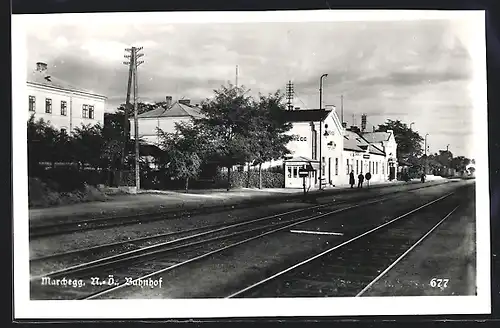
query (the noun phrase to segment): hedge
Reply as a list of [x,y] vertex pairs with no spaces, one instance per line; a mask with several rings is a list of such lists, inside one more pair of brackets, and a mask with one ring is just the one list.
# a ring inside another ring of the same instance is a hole
[[[254,188],[259,188],[259,177],[258,170],[250,170],[250,180],[248,185],[248,172],[241,172],[232,170],[231,175],[231,184],[233,188],[241,188],[245,187]],[[262,170],[262,188],[283,188],[285,182],[283,173],[273,172],[275,170]],[[215,188],[227,188],[227,172],[219,172],[215,177]]]

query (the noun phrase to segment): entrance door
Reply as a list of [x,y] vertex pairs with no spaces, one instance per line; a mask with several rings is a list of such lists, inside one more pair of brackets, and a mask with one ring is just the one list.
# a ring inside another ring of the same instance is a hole
[[391,181],[395,179],[395,168],[392,164],[390,167],[389,180]]
[[296,166],[287,166],[286,177],[286,187],[291,188],[301,188],[303,185],[303,178],[300,178],[298,173],[299,169],[303,165],[299,166],[298,165]]
[[328,183],[330,184],[332,183],[331,174],[331,158],[328,158]]

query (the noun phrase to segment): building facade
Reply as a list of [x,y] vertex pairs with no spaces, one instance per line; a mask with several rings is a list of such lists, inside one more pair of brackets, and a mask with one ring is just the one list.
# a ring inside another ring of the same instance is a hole
[[[392,131],[371,133],[361,133],[355,127],[347,128],[341,124],[340,120],[335,110],[313,110],[292,110],[285,112],[285,120],[292,123],[292,129],[287,133],[294,136],[287,146],[291,154],[283,160],[266,163],[265,167],[279,165],[283,166],[285,177],[285,188],[302,188],[305,181],[307,188],[318,188],[321,184],[325,187],[348,185],[350,172],[354,173],[356,183],[360,174],[366,175],[369,171],[371,177],[370,182],[383,182],[395,179],[397,170],[397,160],[396,155],[397,145]],[[310,171],[305,179],[299,176],[299,169],[306,169]],[[320,134],[320,123],[322,125]]]
[[27,81],[28,103],[28,119],[33,115],[35,120],[42,119],[50,124],[55,128],[70,133],[77,127],[84,125],[93,125],[98,124],[103,125],[105,104],[107,98],[103,95],[98,94],[94,92],[73,86],[58,78],[50,75],[47,71],[47,64],[38,62],[35,70],[28,77]]
[[[190,100],[179,100],[172,103],[172,96],[166,96],[166,103],[164,107],[159,107],[150,111],[138,115],[138,128],[139,138],[150,144],[158,146],[161,141],[158,132],[158,128],[165,132],[174,133],[176,124],[178,123],[189,122],[194,118],[201,118],[201,112],[199,107],[191,105]],[[130,118],[131,138],[135,139],[134,130],[134,117]]]

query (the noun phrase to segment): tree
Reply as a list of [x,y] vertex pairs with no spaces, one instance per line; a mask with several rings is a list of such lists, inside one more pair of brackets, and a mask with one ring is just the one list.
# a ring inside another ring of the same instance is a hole
[[451,167],[455,169],[459,172],[465,172],[467,169],[467,167],[470,163],[471,165],[471,160],[463,156],[457,156],[459,157],[454,157],[451,161]]
[[453,155],[450,151],[446,151],[440,150],[438,155],[437,155],[436,159],[439,163],[441,167],[449,168],[452,167],[452,163]]
[[[166,104],[166,102],[162,102],[148,103],[139,102],[137,103],[138,111],[138,115],[155,109],[159,107],[159,106],[164,107]],[[130,105],[130,110],[127,111],[129,118],[133,118],[134,112],[134,110],[133,103],[131,107]],[[124,112],[126,109],[126,104],[121,104],[118,108],[119,113],[120,112]]]
[[388,130],[392,130],[394,134],[397,145],[397,158],[406,159],[411,156],[417,157],[421,155],[423,151],[421,144],[424,139],[420,136],[418,132],[412,130],[408,127],[406,123],[403,123],[399,120],[394,121],[389,119],[383,124],[378,126],[376,132],[385,132]]
[[283,112],[286,110],[285,105],[283,102],[284,95],[279,91],[267,96],[260,95],[258,102],[253,105],[257,110],[256,115],[251,122],[251,128],[253,131],[253,136],[251,140],[253,162],[253,166],[258,165],[259,181],[259,189],[262,189],[262,164],[269,161],[279,159],[290,153],[286,146],[293,136],[284,134],[292,128],[292,124],[284,120]]
[[49,124],[42,119],[35,121],[34,116],[32,114],[29,120],[28,119],[27,128],[28,157],[28,169],[30,174],[36,170],[40,162],[44,160],[47,153],[46,144],[45,132]]
[[185,190],[187,193],[189,186],[189,180],[198,177],[201,170],[201,166],[205,152],[206,152],[207,140],[203,134],[191,123],[176,123],[176,133],[167,133],[158,128],[161,142],[160,143],[163,150],[163,155],[161,159],[162,165],[170,176],[176,179],[185,179]]
[[251,99],[247,94],[249,90],[231,85],[228,86],[223,86],[218,90],[214,90],[215,95],[212,99],[208,99],[203,105],[201,110],[204,117],[194,121],[197,129],[207,132],[207,136],[212,142],[213,147],[210,156],[211,160],[215,161],[221,166],[227,168],[228,174],[228,185],[227,190],[231,189],[231,169],[235,165],[248,163],[252,158],[252,133],[253,131],[251,122],[255,119],[256,112]]
[[75,158],[83,167],[87,164],[95,168],[100,167],[101,161],[101,154],[103,147],[104,141],[102,137],[102,127],[98,124],[93,126],[89,125],[83,125],[80,127],[76,127],[73,132],[74,147],[75,153]]
[[128,134],[127,135],[127,142],[123,146],[123,140],[126,129],[129,129],[130,124],[124,121],[125,117],[123,110],[113,113],[104,113],[104,124],[102,129],[103,145],[101,157],[105,163],[103,164],[110,169],[114,170],[122,168],[120,160],[121,159],[122,151],[125,151],[125,157],[129,155],[131,149]]

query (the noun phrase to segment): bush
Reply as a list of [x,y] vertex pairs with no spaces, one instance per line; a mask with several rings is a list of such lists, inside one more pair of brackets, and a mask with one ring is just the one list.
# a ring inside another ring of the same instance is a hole
[[38,178],[29,177],[29,187],[28,191],[29,195],[29,207],[46,207],[79,203],[95,201],[105,201],[108,197],[95,187],[84,184],[81,190],[74,190],[70,192],[65,191],[59,192],[51,188],[53,186],[58,185],[50,181],[45,182]]
[[[262,170],[262,188],[284,188],[284,174],[282,173],[273,172],[270,170]],[[247,187],[248,176],[248,172],[239,172],[233,170],[231,173],[231,181],[232,187],[236,188],[240,188]],[[227,188],[227,172],[219,172],[215,178],[215,182],[216,188]],[[259,177],[258,170],[250,170],[250,180],[248,186],[250,188],[255,188],[259,187]]]

